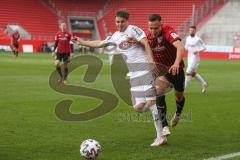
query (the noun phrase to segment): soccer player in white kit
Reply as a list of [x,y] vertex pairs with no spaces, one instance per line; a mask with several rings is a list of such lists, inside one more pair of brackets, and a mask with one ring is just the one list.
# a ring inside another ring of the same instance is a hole
[[189,35],[186,40],[185,48],[188,52],[188,63],[186,72],[185,85],[185,90],[189,84],[191,77],[195,78],[201,85],[202,87],[202,92],[203,94],[206,90],[208,86],[208,84],[197,71],[200,60],[199,52],[200,52],[206,49],[205,45],[202,40],[201,38],[196,35],[196,26],[191,26],[189,29]]
[[[157,134],[157,137],[151,145],[152,146],[159,146],[167,143],[167,137],[162,135],[162,127],[159,114],[157,109],[156,102],[156,93],[154,83],[154,79],[151,73],[151,68],[150,64],[154,62],[152,52],[145,34],[143,30],[142,30],[136,26],[128,24],[129,13],[125,10],[119,10],[115,16],[115,22],[117,30],[112,36],[108,36],[105,40],[101,41],[100,40],[92,41],[85,41],[77,37],[77,42],[81,45],[98,48],[106,47],[109,45],[115,45],[119,53],[125,57],[124,59],[128,67],[129,72],[128,75],[130,77],[132,102],[133,108],[138,112],[145,112],[150,109],[152,114]],[[132,43],[131,40],[132,39],[138,40],[136,43]]]

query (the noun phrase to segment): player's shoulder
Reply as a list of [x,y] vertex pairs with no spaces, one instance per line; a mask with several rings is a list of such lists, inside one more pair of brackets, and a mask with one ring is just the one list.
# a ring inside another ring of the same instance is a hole
[[127,31],[141,33],[139,32],[143,32],[143,30],[139,27],[135,25],[129,25],[127,29]]
[[134,25],[128,25],[128,29],[140,28],[138,26]]
[[146,34],[146,36],[148,40],[152,39],[152,37],[150,31],[147,31]]
[[120,36],[120,32],[118,31],[114,32],[111,36],[106,36],[110,39],[115,39]]
[[162,25],[162,31],[165,33],[175,31],[173,27],[167,24],[163,24],[165,25]]
[[66,32],[67,34],[71,36],[72,35],[71,32],[67,31]]
[[56,31],[56,36],[58,36],[62,33],[59,31],[57,33]]
[[189,34],[186,39],[186,40],[190,40],[191,38],[191,36]]
[[197,40],[201,40],[200,36],[196,35],[195,36]]

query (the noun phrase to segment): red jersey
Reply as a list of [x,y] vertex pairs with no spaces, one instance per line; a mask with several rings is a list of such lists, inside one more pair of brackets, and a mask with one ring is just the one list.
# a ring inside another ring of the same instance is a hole
[[13,33],[10,35],[12,43],[13,44],[18,44],[19,42],[18,41],[20,38],[20,34],[18,32],[14,32],[16,33]]
[[58,32],[55,37],[55,41],[57,41],[57,53],[65,53],[70,54],[71,50],[70,42],[71,38],[71,33],[69,32]]
[[[172,43],[177,40],[181,40],[179,36],[177,35],[175,30],[171,27],[167,25],[163,26],[162,25],[162,30],[160,34],[156,37],[152,38],[150,33],[147,34],[147,38],[153,53],[154,58],[154,62],[161,64],[163,64],[168,67],[170,68],[174,63],[176,58],[177,50],[173,45]],[[180,67],[184,67],[184,64],[183,59],[180,64]]]

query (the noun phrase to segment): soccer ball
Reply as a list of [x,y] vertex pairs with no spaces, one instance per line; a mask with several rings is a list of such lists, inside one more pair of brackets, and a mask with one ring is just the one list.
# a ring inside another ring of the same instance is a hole
[[95,160],[98,156],[101,151],[101,147],[99,143],[100,142],[95,141],[97,140],[90,139],[86,139],[88,140],[83,141],[80,146],[80,154],[85,158],[89,160]]

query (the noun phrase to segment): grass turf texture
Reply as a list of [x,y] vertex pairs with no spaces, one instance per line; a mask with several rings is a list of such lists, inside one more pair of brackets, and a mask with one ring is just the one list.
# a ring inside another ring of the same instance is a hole
[[[50,55],[44,54],[21,54],[17,60],[12,58],[12,54],[0,54],[0,127],[0,160],[24,160],[28,159],[41,160],[77,160],[82,159],[79,154],[79,148],[80,142],[88,138],[92,138],[98,140],[102,147],[102,153],[98,160],[196,160],[240,151],[240,121],[239,117],[240,113],[239,102],[240,89],[239,85],[240,73],[240,65],[239,61],[217,60],[202,60],[199,71],[204,78],[208,81],[210,86],[205,94],[201,94],[201,88],[193,78],[186,93],[186,103],[182,122],[175,128],[171,128],[172,135],[168,139],[168,145],[163,147],[153,148],[149,146],[155,137],[155,130],[149,113],[139,115],[133,111],[130,107],[120,100],[117,108],[110,113],[100,118],[87,122],[68,122],[60,120],[56,117],[54,112],[55,104],[61,100],[69,98],[75,100],[71,108],[71,112],[80,112],[88,110],[97,105],[100,101],[79,96],[65,95],[56,92],[49,87],[48,79],[54,68],[54,62]],[[101,74],[93,84],[83,83],[83,77],[86,67],[81,67],[72,72],[69,78],[69,83],[76,85],[80,84],[110,92],[117,95],[113,88],[110,78],[110,67],[107,61],[107,55],[97,56],[102,59],[104,64]],[[167,95],[168,113],[170,119],[176,109],[172,92]]]

